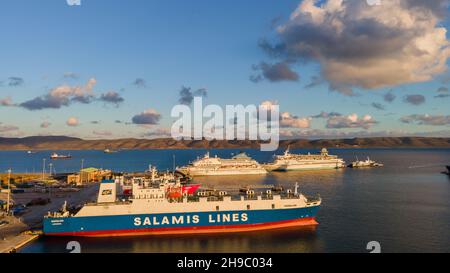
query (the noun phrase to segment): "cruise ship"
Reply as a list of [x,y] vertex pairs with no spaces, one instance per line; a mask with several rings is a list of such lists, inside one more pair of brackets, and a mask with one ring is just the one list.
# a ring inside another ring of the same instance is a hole
[[254,160],[245,153],[240,153],[234,156],[230,159],[225,159],[217,157],[210,157],[209,152],[203,157],[198,159],[186,166],[176,169],[180,172],[186,175],[193,176],[209,176],[232,175],[247,175],[266,174],[267,172],[258,162]]
[[87,204],[75,212],[70,212],[65,204],[59,212],[50,213],[44,219],[44,234],[48,236],[75,236],[98,237],[148,235],[183,234],[245,232],[303,226],[314,226],[318,224],[315,218],[321,204],[321,198],[308,198],[299,192],[297,183],[294,191],[274,192],[269,190],[265,192],[256,194],[253,190],[248,190],[240,195],[233,196],[224,191],[197,191],[193,194],[187,194],[180,185],[169,183],[147,183],[140,179],[133,180],[133,188],[131,197],[124,199],[117,194],[120,190],[122,178],[117,178],[113,180],[105,180],[100,185],[97,202]]
[[280,171],[303,170],[333,169],[341,168],[345,168],[345,161],[337,156],[328,154],[328,150],[325,148],[322,149],[320,154],[291,154],[288,147],[283,155],[276,155],[272,163],[267,164],[263,165],[267,170],[272,171]]

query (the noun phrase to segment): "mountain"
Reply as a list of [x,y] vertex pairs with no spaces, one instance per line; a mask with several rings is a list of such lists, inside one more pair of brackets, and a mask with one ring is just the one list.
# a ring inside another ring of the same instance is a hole
[[[170,138],[150,139],[133,139],[135,138],[104,140],[86,140],[78,138],[62,136],[33,136],[22,138],[0,138],[0,150],[102,150],[106,148],[113,149],[212,149],[235,148],[259,148],[260,141],[238,140],[227,141],[225,140],[183,140],[177,141]],[[300,139],[292,140],[284,140],[280,141],[280,147],[284,148],[290,145],[291,148],[320,148],[324,147],[333,148],[366,148],[370,147],[379,148],[395,148],[418,147],[422,148],[431,147],[450,147],[450,138],[412,137],[380,137],[376,138],[327,139],[313,140]]]

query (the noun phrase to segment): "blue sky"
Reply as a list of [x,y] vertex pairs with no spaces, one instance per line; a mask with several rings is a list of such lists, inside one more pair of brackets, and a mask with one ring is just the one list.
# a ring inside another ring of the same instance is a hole
[[[434,98],[440,94],[448,94],[441,87],[449,87],[443,79],[448,72],[432,72],[432,79],[375,87],[356,84],[351,87],[358,96],[349,96],[330,88],[331,75],[323,76],[322,84],[306,89],[311,77],[322,75],[324,63],[311,57],[306,62],[301,58],[287,64],[299,76],[299,80],[271,80],[267,78],[256,83],[249,79],[252,74],[259,73],[251,67],[265,61],[270,64],[286,61],[273,59],[257,44],[263,38],[272,41],[281,40],[276,28],[289,22],[289,17],[302,1],[288,0],[278,1],[272,0],[218,1],[196,0],[185,1],[111,0],[81,0],[81,6],[68,6],[65,0],[31,1],[26,0],[2,1],[0,57],[0,97],[4,102],[0,109],[0,136],[69,135],[90,138],[144,137],[145,133],[166,129],[171,127],[170,109],[179,101],[181,87],[190,87],[192,91],[206,89],[205,103],[224,104],[258,104],[264,101],[279,102],[282,111],[289,112],[293,119],[310,118],[310,125],[305,128],[292,126],[285,129],[295,132],[304,131],[306,137],[334,136],[383,135],[393,134],[450,136],[448,117],[450,97]],[[88,103],[71,102],[58,108],[27,109],[20,104],[44,96],[59,86],[85,86],[90,79],[95,79],[96,83],[92,90],[95,99]],[[312,117],[322,112],[338,112],[344,118],[354,113],[360,118],[368,114],[374,122],[366,126],[356,123],[346,126],[344,120],[330,120]],[[133,124],[133,117],[151,108],[161,116],[160,120],[146,124]],[[116,104],[97,99],[108,92],[113,92],[124,101]],[[406,95],[423,95],[426,101],[417,105],[405,101]],[[386,102],[383,97],[390,90],[397,98],[392,102]],[[447,27],[447,19],[442,17],[437,27]],[[76,126],[69,126],[67,120],[72,117],[77,118]],[[135,79],[144,79],[145,86],[134,85]],[[384,110],[379,110],[372,106],[373,102],[381,104]],[[341,125],[326,127],[327,122],[337,122]],[[12,77],[24,80],[11,85]]]

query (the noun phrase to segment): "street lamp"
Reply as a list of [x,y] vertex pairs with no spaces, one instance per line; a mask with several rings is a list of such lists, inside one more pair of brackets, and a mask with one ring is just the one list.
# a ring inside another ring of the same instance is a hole
[[8,169],[8,189],[7,204],[7,215],[9,215],[10,207],[10,195],[11,191],[10,186],[11,173],[11,169]]
[[43,158],[43,166],[42,175],[42,179],[44,182],[44,178],[46,170],[45,165],[46,160],[47,159]]

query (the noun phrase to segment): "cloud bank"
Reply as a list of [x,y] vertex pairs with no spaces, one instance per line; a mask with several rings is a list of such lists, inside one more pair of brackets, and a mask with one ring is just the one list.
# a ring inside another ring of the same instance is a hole
[[445,116],[443,115],[429,115],[427,114],[423,115],[415,114],[413,115],[405,116],[400,119],[401,122],[409,124],[413,124],[413,123],[421,125],[426,125],[439,126],[450,125],[450,115]]
[[152,109],[148,109],[143,112],[132,117],[132,123],[140,125],[154,125],[158,124],[160,119],[161,119],[161,116],[156,110]]
[[273,58],[297,62],[313,61],[320,64],[322,76],[330,83],[330,88],[338,91],[347,95],[353,95],[352,88],[372,89],[411,83],[430,81],[434,76],[446,71],[447,67],[446,62],[450,54],[449,42],[446,38],[446,29],[441,25],[442,13],[446,6],[446,1],[441,0],[431,1],[401,0],[383,0],[380,5],[368,5],[366,1],[352,0],[329,0],[325,1],[303,0],[291,15],[288,21],[278,26],[276,30],[276,42],[272,43],[265,41],[259,43],[260,47],[264,50]]
[[59,86],[51,90],[48,94],[41,96],[35,98],[24,102],[19,105],[24,108],[31,111],[35,110],[52,109],[58,109],[64,106],[69,106],[73,102],[77,102],[81,103],[86,104],[90,103],[94,98],[93,89],[97,81],[94,77],[88,80],[85,86],[73,86],[65,85]]

